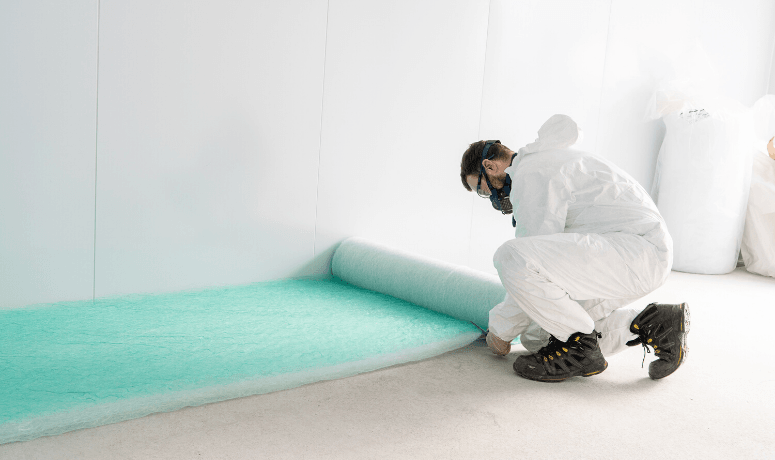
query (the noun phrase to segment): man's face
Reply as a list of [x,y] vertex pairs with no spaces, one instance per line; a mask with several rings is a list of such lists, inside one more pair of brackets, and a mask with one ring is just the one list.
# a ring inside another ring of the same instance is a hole
[[[470,188],[480,196],[485,198],[489,198],[494,208],[500,211],[504,214],[510,214],[513,208],[508,195],[502,189],[497,189],[498,193],[493,201],[492,192],[483,173],[479,174],[473,174],[466,176],[466,181]],[[502,179],[496,186],[494,178],[488,176],[493,187],[504,186]]]

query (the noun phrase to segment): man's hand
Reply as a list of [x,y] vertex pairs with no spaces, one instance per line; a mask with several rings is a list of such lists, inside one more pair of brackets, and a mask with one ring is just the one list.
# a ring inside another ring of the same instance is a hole
[[503,340],[498,337],[490,332],[489,331],[486,337],[486,341],[489,347],[496,355],[503,356],[507,355],[510,351],[511,347],[511,343]]

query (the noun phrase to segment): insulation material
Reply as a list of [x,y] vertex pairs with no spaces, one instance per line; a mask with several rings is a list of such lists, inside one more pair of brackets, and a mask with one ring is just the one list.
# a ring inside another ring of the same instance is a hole
[[334,276],[359,287],[387,294],[456,318],[473,322],[483,329],[487,329],[490,310],[504,299],[506,292],[497,276],[487,274],[464,267],[442,262],[389,248],[360,238],[350,238],[342,243],[333,255],[332,270]]
[[775,144],[775,99],[775,95],[765,95],[752,106],[755,144],[750,192],[746,215],[745,226],[741,248],[741,256],[748,271],[762,275],[775,277]]
[[481,336],[470,320],[486,327],[488,310],[505,295],[497,280],[471,270],[423,259],[358,240],[347,240],[334,255],[334,273],[343,279],[313,280],[287,280],[171,294],[137,295],[43,305],[0,311],[0,443],[19,441],[145,416],[152,413],[285,389],[316,381],[338,378],[436,355],[464,346]]
[[753,173],[741,249],[741,253],[747,271],[761,275],[775,277],[775,158],[771,158],[763,152],[757,152],[754,156]]
[[751,176],[751,144],[750,119],[743,107],[731,102],[699,104],[683,100],[679,110],[670,112],[663,116],[667,130],[659,154],[652,195],[667,225],[674,244],[673,270],[702,274],[726,274],[736,268],[741,243]]
[[754,147],[758,150],[762,150],[763,146],[775,135],[775,95],[770,94],[762,97],[752,106],[751,111],[752,109],[754,135],[756,139]]

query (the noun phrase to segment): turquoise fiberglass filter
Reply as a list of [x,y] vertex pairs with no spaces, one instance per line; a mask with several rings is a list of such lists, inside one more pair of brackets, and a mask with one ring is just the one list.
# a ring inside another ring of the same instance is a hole
[[344,241],[335,252],[332,262],[332,271],[335,276],[351,284],[367,289],[383,293],[432,310],[466,321],[474,322],[483,329],[487,329],[489,318],[489,310],[502,301],[506,293],[497,276],[488,274],[465,267],[439,261],[386,247],[360,238],[351,238]]
[[286,280],[179,293],[135,295],[42,305],[0,311],[0,443],[21,441],[218,401],[290,388],[317,381],[338,378],[437,355],[464,346],[481,335],[471,320],[485,328],[489,309],[500,301],[505,293],[495,277],[401,253],[356,238],[343,242],[334,255],[332,280]]

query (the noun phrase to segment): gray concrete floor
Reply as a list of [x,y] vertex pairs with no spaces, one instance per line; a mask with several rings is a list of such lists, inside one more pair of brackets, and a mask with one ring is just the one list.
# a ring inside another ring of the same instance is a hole
[[607,371],[591,378],[575,378],[559,384],[543,384],[517,378],[511,367],[514,358],[525,350],[518,346],[506,359],[493,356],[481,341],[434,358],[341,379],[316,383],[285,391],[227,401],[21,443],[0,445],[0,459],[307,459],[432,458],[455,459],[491,458],[578,459],[773,459],[775,455],[775,373],[771,339],[775,315],[775,279],[750,274],[741,269],[725,276],[702,276],[674,272],[664,286],[641,302],[689,302],[693,313],[688,362],[672,376],[658,382],[648,379],[647,366],[653,355],[647,355],[645,368],[641,368],[643,350],[638,346],[610,358]]

